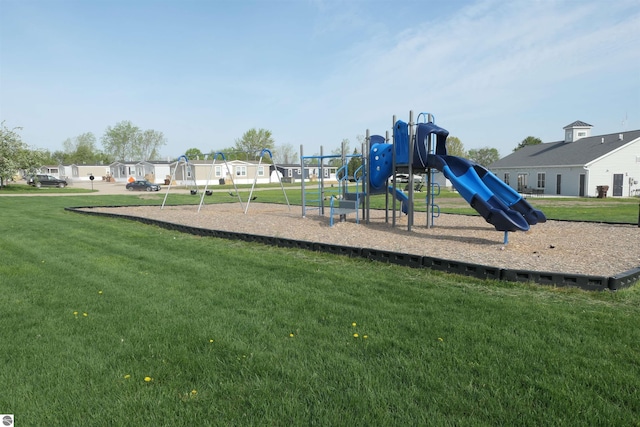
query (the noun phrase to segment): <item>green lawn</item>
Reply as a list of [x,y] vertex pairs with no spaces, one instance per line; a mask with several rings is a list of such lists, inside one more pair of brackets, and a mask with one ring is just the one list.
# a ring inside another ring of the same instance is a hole
[[[342,426],[455,425],[621,425],[640,426],[640,287],[601,293],[479,280],[318,253],[186,235],[126,220],[83,215],[64,211],[65,206],[159,204],[163,195],[142,196],[0,197],[0,306],[2,310],[0,358],[0,412],[15,414],[16,425],[140,426],[247,425],[338,425]],[[198,202],[191,196],[171,195],[169,203]],[[260,199],[277,199],[277,193],[263,192]]]

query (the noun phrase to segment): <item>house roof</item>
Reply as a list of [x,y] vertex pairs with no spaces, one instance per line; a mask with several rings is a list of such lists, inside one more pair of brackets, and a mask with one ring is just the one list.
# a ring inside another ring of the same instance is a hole
[[[490,165],[490,169],[529,167],[554,166],[566,166],[585,165],[595,160],[640,138],[640,129],[626,132],[581,138],[573,142],[566,142],[562,141],[532,145],[528,145],[497,161]],[[624,135],[621,140],[618,135]]]
[[160,166],[163,165],[168,165],[172,163],[173,162],[168,161],[164,161],[160,160],[161,161],[154,161],[148,160],[146,161],[140,161],[137,163],[135,164],[140,164],[144,163],[154,165]]
[[592,127],[594,126],[585,122],[581,121],[577,120],[579,121],[574,121],[574,122],[564,127],[563,129],[566,129],[578,127]]
[[[256,166],[260,163],[258,161],[248,160],[250,161],[239,160],[227,160],[225,162],[231,165],[251,165]],[[202,166],[211,165],[214,163],[214,159],[201,160],[197,160],[189,160],[188,164],[196,166]],[[225,161],[219,159],[215,160],[216,165],[224,165]],[[271,166],[273,163],[262,162],[261,165],[266,166]],[[180,159],[169,164],[174,165],[181,162]]]

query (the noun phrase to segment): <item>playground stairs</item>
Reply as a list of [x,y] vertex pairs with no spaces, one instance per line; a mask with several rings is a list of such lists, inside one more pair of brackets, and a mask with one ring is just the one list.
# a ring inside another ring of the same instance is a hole
[[330,212],[330,226],[333,226],[334,222],[334,216],[339,216],[340,220],[346,219],[346,215],[354,213],[356,214],[356,223],[359,223],[359,217],[358,212],[362,204],[362,193],[345,193],[343,199],[339,199],[335,197],[331,197]]

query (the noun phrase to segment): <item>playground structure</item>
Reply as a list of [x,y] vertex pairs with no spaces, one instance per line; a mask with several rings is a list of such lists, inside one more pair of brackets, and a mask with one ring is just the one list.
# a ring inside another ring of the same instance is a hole
[[[289,202],[281,177],[270,150],[265,148],[260,153],[260,159],[257,166],[249,196],[246,205],[243,203],[230,166],[223,152],[216,152],[212,154],[213,161],[210,167],[197,211],[200,212],[203,204],[205,195],[211,196],[214,192],[208,189],[216,166],[221,166],[217,162],[219,156],[226,167],[227,175],[230,179],[235,191],[234,193],[229,193],[232,197],[237,197],[243,212],[247,214],[250,202],[256,198],[253,194],[258,178],[264,156],[268,154],[273,163],[274,168],[288,207],[290,208]],[[172,186],[175,181],[177,169],[182,168],[182,173],[183,181],[188,182],[190,195],[197,195],[199,191],[194,171],[190,162],[186,155],[181,155],[177,161],[176,166],[173,170],[165,195],[161,208],[163,209]],[[225,180],[220,180],[223,185]]]
[[[396,225],[397,201],[401,202],[401,211],[407,215],[407,227],[410,232],[414,222],[414,174],[423,174],[426,178],[426,227],[434,227],[434,220],[439,214],[439,209],[433,200],[439,193],[439,186],[433,182],[434,171],[440,171],[452,184],[455,190],[489,223],[498,231],[504,231],[504,244],[508,243],[508,231],[528,231],[530,226],[546,221],[545,215],[531,206],[521,195],[483,166],[464,158],[448,155],[446,143],[449,132],[435,124],[434,116],[429,113],[420,113],[415,123],[411,110],[408,123],[393,117],[393,140],[389,144],[389,136],[371,135],[367,129],[365,143],[362,150],[362,167],[354,176],[356,191],[352,192],[345,181],[341,181],[338,186],[339,194],[331,198],[330,224],[333,225],[333,215],[339,215],[341,219],[354,212],[359,223],[359,210],[367,224],[370,217],[370,196],[385,193],[385,222],[389,221],[389,194],[392,198],[392,226]],[[397,187],[398,174],[408,174],[408,184],[405,191]],[[305,212],[304,183],[303,185],[303,217]],[[301,155],[301,162],[304,168],[305,158]]]
[[[355,180],[358,186],[358,180],[349,176],[348,163],[351,158],[363,158],[362,154],[347,154],[344,141],[341,146],[341,154],[337,154],[323,155],[323,147],[320,147],[320,155],[305,156],[303,146],[300,146],[301,171],[302,177],[301,182],[302,216],[306,217],[308,211],[317,210],[320,216],[324,216],[325,212],[325,203],[328,199],[331,201],[332,213],[331,219],[333,216],[333,205],[335,200],[340,200],[343,205],[347,204],[351,205],[353,201],[349,202],[343,200],[345,196],[349,198],[348,185],[350,179]],[[325,182],[329,168],[325,162],[339,159],[341,164],[336,171],[336,184],[331,184],[328,188]],[[311,175],[311,168],[317,172],[316,176],[315,185],[306,185],[306,179],[313,183]],[[359,222],[358,209],[348,209],[350,212],[356,212],[356,221]],[[362,172],[362,168],[359,168],[354,175]]]

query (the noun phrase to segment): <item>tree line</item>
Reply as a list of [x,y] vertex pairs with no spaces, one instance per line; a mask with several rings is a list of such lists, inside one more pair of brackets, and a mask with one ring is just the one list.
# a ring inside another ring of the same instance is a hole
[[[101,139],[102,149],[98,148],[97,139],[93,133],[89,132],[67,139],[62,143],[63,149],[52,153],[48,151],[30,147],[22,141],[18,132],[20,128],[8,129],[3,120],[0,127],[0,188],[19,171],[34,173],[37,169],[46,164],[109,164],[115,161],[138,161],[159,160],[160,150],[167,142],[162,132],[150,129],[146,130],[141,129],[129,121],[122,121],[113,126],[108,126]],[[264,155],[263,162],[267,163],[290,164],[299,162],[299,153],[290,143],[276,146],[271,130],[252,128],[234,141],[234,145],[205,153],[195,147],[187,149],[184,154],[190,159],[199,159],[212,158],[217,152],[224,153],[226,160],[256,161],[264,149],[268,149],[272,156]],[[489,147],[465,150],[463,143],[456,136],[448,136],[447,141],[448,154],[466,158],[484,166],[488,166],[499,159],[500,155],[497,149]],[[349,139],[343,139],[339,147],[330,152],[334,155],[340,155],[344,146],[345,152],[358,155],[365,137],[357,135],[358,144],[352,151]],[[529,135],[512,150],[515,151],[528,145],[535,145],[543,142],[538,138]],[[362,163],[358,156],[351,156],[348,163],[348,173],[351,177]],[[328,163],[332,166],[339,166],[342,159],[331,159]]]

